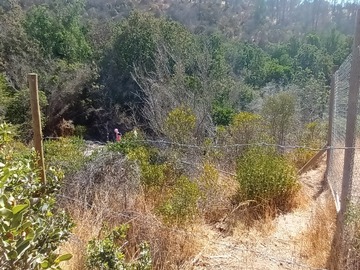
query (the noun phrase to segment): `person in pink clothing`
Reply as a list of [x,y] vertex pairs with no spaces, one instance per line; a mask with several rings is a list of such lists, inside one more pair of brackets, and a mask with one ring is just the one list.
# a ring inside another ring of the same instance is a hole
[[114,130],[116,137],[116,141],[119,142],[121,141],[121,133],[117,130],[119,129],[114,129]]

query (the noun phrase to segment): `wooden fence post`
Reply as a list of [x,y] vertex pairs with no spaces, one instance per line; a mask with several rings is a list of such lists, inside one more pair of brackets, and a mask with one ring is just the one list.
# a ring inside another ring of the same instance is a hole
[[44,156],[42,138],[41,117],[39,101],[38,88],[38,78],[37,74],[33,73],[29,73],[27,78],[28,78],[29,87],[30,91],[30,96],[32,116],[33,130],[34,136],[33,138],[34,142],[34,146],[38,156],[38,165],[40,170],[40,174],[43,185],[47,184],[46,183],[45,165],[44,160]]

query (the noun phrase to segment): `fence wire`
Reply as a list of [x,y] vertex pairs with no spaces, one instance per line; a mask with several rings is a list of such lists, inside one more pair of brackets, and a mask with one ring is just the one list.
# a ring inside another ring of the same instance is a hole
[[[335,199],[337,211],[340,211],[340,199],[342,191],[342,185],[344,169],[345,146],[346,132],[346,127],[348,108],[348,101],[350,86],[350,78],[352,59],[352,55],[349,55],[334,75],[333,82],[334,94],[333,107],[329,109],[333,111],[333,118],[330,113],[331,141],[330,139],[329,146],[330,149],[328,159],[327,178]],[[352,183],[349,196],[350,200],[346,216],[344,232],[343,246],[344,255],[342,265],[343,269],[360,269],[359,250],[359,223],[358,221],[360,212],[358,207],[360,200],[360,151],[359,118],[359,107],[357,111],[356,135],[354,151],[354,159],[351,173],[352,179]]]
[[333,88],[334,93],[333,108],[330,108],[330,111],[333,110],[333,117],[329,120],[332,122],[331,139],[329,143],[330,149],[328,158],[329,158],[327,173],[328,171],[327,179],[332,190],[338,212],[340,208],[340,200],[342,185],[343,169],[345,149],[346,125],[347,112],[349,88],[349,84],[351,65],[352,55],[349,55],[337,71],[335,72],[333,80]]

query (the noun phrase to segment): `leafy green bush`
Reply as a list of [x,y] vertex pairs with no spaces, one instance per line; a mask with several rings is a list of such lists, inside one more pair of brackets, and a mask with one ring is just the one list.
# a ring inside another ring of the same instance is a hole
[[176,182],[172,192],[171,192],[166,200],[159,206],[158,211],[163,217],[166,222],[180,224],[184,223],[192,217],[196,213],[197,209],[197,203],[199,199],[200,195],[200,191],[198,185],[194,182],[182,175]]
[[[32,121],[30,101],[30,93],[28,89],[18,91],[8,100],[8,104],[6,108],[6,112],[5,116],[5,120],[15,125],[19,125],[21,129],[21,134],[22,132],[21,139],[24,141],[31,139],[32,129]],[[41,120],[44,124],[46,119],[45,117],[44,110],[48,103],[44,92],[39,91],[39,104],[42,109],[41,116]]]
[[221,145],[236,144],[242,146],[232,147],[219,147],[216,153],[218,157],[217,161],[221,161],[225,166],[232,170],[235,169],[236,163],[236,159],[244,153],[248,147],[248,144],[263,142],[268,140],[266,139],[263,119],[260,115],[248,112],[240,112],[233,116],[230,126],[224,127],[218,126],[216,130],[216,139],[217,143]]
[[143,145],[142,140],[142,136],[138,134],[135,135],[134,132],[130,132],[125,134],[120,142],[108,143],[106,148],[110,151],[119,152],[125,154],[131,160],[135,162],[139,165],[141,174],[140,177],[141,179],[141,183],[148,187],[159,187],[163,185],[165,180],[167,165],[162,161],[158,163],[158,152],[156,149],[147,147]]
[[275,149],[255,147],[248,150],[238,161],[237,173],[237,177],[239,184],[238,199],[242,201],[247,200],[255,201],[256,204],[272,204],[280,210],[286,210],[289,205],[289,201],[299,188],[296,176],[296,172],[294,168],[284,157],[277,153]]
[[79,169],[83,166],[86,160],[85,155],[84,157],[85,144],[83,140],[77,137],[62,137],[57,140],[49,140],[45,141],[44,145],[45,151],[45,159],[47,164],[61,170],[66,174],[69,173],[74,172]]
[[8,107],[11,100],[11,98],[13,95],[12,91],[10,89],[7,84],[5,77],[1,73],[0,76],[0,98],[1,96],[0,103],[0,122],[4,118],[6,113],[7,107]]
[[262,134],[262,126],[263,126],[262,122],[263,120],[261,116],[253,113],[247,112],[240,112],[233,117],[230,129],[231,136],[235,143],[246,144],[252,142],[259,142]]
[[179,143],[187,143],[191,140],[194,135],[196,122],[196,117],[192,111],[188,108],[182,107],[178,107],[171,111],[168,115],[165,121],[165,134],[168,138],[174,142]]
[[295,120],[296,99],[294,95],[288,92],[281,92],[273,96],[270,96],[265,99],[264,104],[262,110],[262,114],[268,125],[269,130],[270,134],[277,144],[284,145],[286,142],[289,134],[291,130],[295,124]]
[[46,190],[42,185],[37,173],[36,154],[13,140],[10,126],[3,123],[0,127],[0,237],[0,265],[5,269],[59,269],[59,262],[72,258],[70,254],[60,255],[57,252],[58,246],[69,237],[70,230],[73,224],[67,215],[63,212],[59,211],[55,211],[55,193],[59,187],[59,179],[56,178],[57,173],[48,173],[48,181]]
[[213,108],[212,113],[212,117],[215,124],[216,125],[228,126],[231,122],[234,116],[234,109],[231,108],[226,106],[215,105]]
[[24,26],[27,34],[32,38],[38,42],[45,56],[49,55],[72,62],[80,61],[88,58],[91,54],[91,48],[86,38],[85,28],[83,26],[81,22],[80,15],[83,8],[83,1],[72,1],[70,2],[63,2],[63,5],[56,5],[55,12],[46,5],[37,5],[28,11]]
[[102,240],[94,239],[88,242],[86,253],[87,257],[86,261],[86,265],[87,269],[98,269],[105,270],[103,269],[116,270],[127,270],[125,269],[133,270],[137,269],[146,270],[151,270],[151,262],[150,251],[148,245],[144,242],[140,247],[140,251],[138,259],[132,263],[125,263],[125,256],[123,248],[125,244],[126,234],[129,227],[128,225],[123,225],[115,228],[107,235]]
[[143,145],[142,140],[143,142],[143,137],[141,133],[137,131],[133,131],[127,133],[123,135],[120,142],[111,142],[106,145],[108,151],[119,152],[125,154],[127,154],[132,150]]
[[75,128],[74,135],[77,137],[83,138],[86,133],[87,133],[87,129],[86,126],[80,125],[76,125]]
[[143,146],[132,149],[128,154],[129,159],[134,161],[138,163],[140,168],[141,174],[141,183],[148,187],[159,187],[163,186],[165,180],[167,167],[166,163],[160,163],[152,162],[153,156],[157,154],[157,153],[154,149],[150,149]]

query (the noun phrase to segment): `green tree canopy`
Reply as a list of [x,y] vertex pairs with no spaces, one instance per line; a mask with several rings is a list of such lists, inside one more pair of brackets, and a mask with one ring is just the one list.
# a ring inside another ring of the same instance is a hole
[[91,48],[86,36],[86,31],[81,21],[81,11],[83,7],[83,1],[77,0],[63,2],[63,0],[53,2],[51,6],[47,5],[34,6],[28,13],[25,23],[25,27],[27,34],[38,42],[44,54],[49,56],[66,60],[70,62],[85,61],[91,54]]

